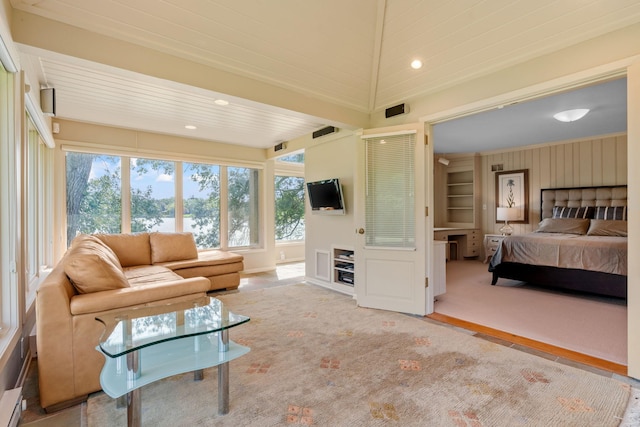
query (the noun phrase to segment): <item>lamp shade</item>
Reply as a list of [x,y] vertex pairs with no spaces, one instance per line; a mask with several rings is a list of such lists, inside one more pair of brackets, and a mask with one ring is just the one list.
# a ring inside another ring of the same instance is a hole
[[510,207],[498,207],[497,210],[497,214],[496,216],[497,220],[502,221],[510,221],[517,220],[518,218],[519,213],[519,209],[514,207],[508,208]]

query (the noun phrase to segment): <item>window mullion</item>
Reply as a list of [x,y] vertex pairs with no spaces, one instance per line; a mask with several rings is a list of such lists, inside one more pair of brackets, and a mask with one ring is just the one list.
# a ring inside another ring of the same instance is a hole
[[122,156],[121,159],[121,212],[121,233],[131,233],[131,184],[130,180],[131,174],[131,157]]
[[229,192],[228,185],[229,181],[228,178],[228,166],[220,166],[220,248],[226,250],[229,248],[229,238],[228,234],[229,230],[229,221],[228,202]]

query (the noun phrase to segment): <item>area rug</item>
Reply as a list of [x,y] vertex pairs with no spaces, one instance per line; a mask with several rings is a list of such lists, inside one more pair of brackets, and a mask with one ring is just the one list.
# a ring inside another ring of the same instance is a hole
[[[299,284],[218,296],[231,311],[250,316],[252,321],[231,330],[230,339],[251,348],[250,353],[230,362],[230,412],[223,416],[217,415],[217,368],[206,370],[204,381],[194,382],[191,374],[180,375],[145,386],[142,390],[142,422],[144,426],[273,426],[290,425],[343,426],[454,426],[458,427],[535,426],[614,426],[620,425],[630,394],[630,387],[618,381],[554,362],[477,338],[458,330],[418,317],[380,310],[359,308],[351,297],[309,284]],[[116,401],[100,391],[89,398],[87,409],[88,426],[126,426],[126,409],[116,409]]]

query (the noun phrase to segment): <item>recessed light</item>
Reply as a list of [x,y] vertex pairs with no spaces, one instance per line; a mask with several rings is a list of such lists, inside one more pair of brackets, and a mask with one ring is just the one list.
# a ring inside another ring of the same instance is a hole
[[194,125],[185,125],[185,128],[190,130],[194,130],[198,128]]
[[411,67],[416,70],[422,68],[423,64],[421,60],[417,59],[416,59],[411,62]]
[[225,100],[221,99],[217,99],[213,102],[218,105],[225,106],[229,104],[229,102]]

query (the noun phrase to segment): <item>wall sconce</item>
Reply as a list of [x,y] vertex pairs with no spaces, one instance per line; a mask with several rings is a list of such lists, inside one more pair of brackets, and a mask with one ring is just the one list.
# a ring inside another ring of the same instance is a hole
[[443,157],[440,157],[438,160],[439,163],[445,165],[443,166],[448,166],[450,162],[451,161]]
[[505,236],[510,236],[513,232],[513,226],[509,225],[508,221],[518,219],[519,209],[514,207],[497,207],[497,213],[496,217],[498,221],[505,221],[505,223],[500,229],[501,234]]

